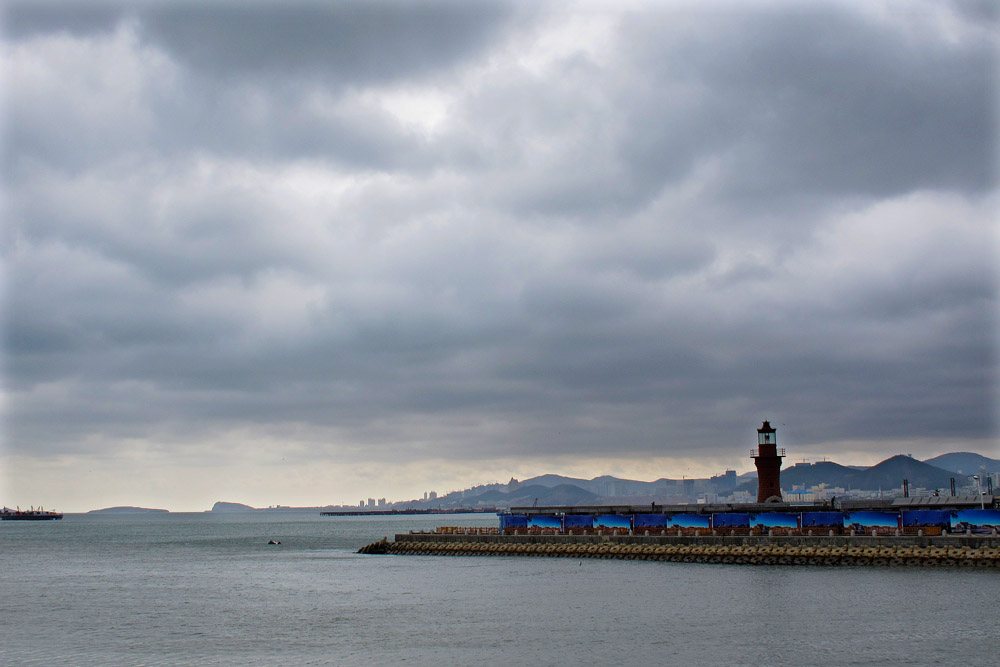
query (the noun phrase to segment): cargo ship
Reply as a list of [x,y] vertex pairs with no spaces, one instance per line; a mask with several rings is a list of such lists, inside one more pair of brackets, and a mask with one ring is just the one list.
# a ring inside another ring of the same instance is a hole
[[49,510],[45,510],[40,507],[38,509],[32,508],[30,510],[12,509],[4,507],[0,515],[0,520],[6,521],[11,520],[33,521],[52,520],[61,520],[64,514]]

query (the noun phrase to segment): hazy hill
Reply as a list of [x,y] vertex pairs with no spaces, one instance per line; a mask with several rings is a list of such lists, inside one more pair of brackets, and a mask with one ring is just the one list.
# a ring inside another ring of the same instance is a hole
[[[852,488],[871,490],[894,488],[901,487],[903,479],[908,479],[911,488],[920,487],[931,489],[948,489],[951,478],[957,474],[904,455],[896,455],[868,469],[856,472],[851,479]],[[960,483],[965,481],[961,479],[956,479]]]
[[973,452],[956,452],[941,455],[924,461],[925,463],[956,473],[964,475],[971,475],[979,473],[984,466],[987,472],[1000,472],[1000,460],[990,458]]
[[101,513],[166,513],[169,511],[165,509],[154,509],[131,506],[118,506],[114,507],[92,510],[87,512],[88,514]]
[[811,464],[801,464],[781,471],[781,486],[787,489],[795,485],[803,485],[807,488],[823,483],[833,487],[841,487],[848,488],[851,484],[852,477],[860,471],[829,461],[824,461]]
[[551,487],[539,485],[522,485],[509,492],[494,490],[476,496],[476,500],[480,502],[492,502],[496,507],[529,506],[535,504],[536,499],[539,506],[584,505],[593,504],[599,499],[597,495],[572,484],[562,484]]
[[521,485],[536,485],[552,487],[567,484],[586,490],[599,496],[651,495],[665,492],[676,485],[677,481],[663,478],[650,482],[625,479],[607,475],[596,477],[590,480],[572,478],[551,474],[541,476],[524,480]]
[[531,486],[555,487],[562,485],[571,485],[592,492],[592,480],[588,480],[579,478],[574,478],[553,474],[547,474],[520,481],[520,487]]

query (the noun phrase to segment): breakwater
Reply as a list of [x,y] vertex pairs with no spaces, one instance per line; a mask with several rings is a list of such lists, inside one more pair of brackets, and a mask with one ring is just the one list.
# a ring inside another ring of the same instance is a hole
[[946,537],[902,536],[876,537],[866,536],[655,536],[577,535],[478,535],[443,533],[396,534],[394,541],[383,540],[362,547],[360,554],[479,556],[517,556],[645,560],[671,562],[788,565],[855,565],[1000,568],[1000,536],[950,536]]
[[457,514],[494,514],[498,512],[497,508],[466,508],[444,509],[435,508],[421,509],[408,508],[404,509],[368,510],[328,511],[321,511],[319,515],[333,517],[358,516],[372,517],[381,516],[420,515]]

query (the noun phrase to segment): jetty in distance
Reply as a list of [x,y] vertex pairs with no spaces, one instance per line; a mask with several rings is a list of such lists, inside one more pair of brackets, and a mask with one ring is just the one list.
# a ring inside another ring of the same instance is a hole
[[405,515],[426,515],[449,514],[487,513],[488,514],[498,513],[498,508],[457,508],[451,509],[429,508],[392,509],[384,510],[360,510],[334,511],[323,511],[319,513],[323,516],[382,516]]

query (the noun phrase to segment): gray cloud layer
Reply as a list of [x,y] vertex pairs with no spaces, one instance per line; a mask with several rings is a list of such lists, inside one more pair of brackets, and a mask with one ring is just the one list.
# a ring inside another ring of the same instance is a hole
[[6,11],[4,136],[7,448],[32,455],[87,452],[119,442],[202,443],[227,430],[248,427],[308,445],[315,456],[365,460],[564,454],[605,456],[729,452],[764,415],[792,422],[800,442],[984,438],[995,434],[996,328],[996,36],[987,4],[799,3],[643,6],[617,12],[602,6],[538,10],[514,3],[146,4],[14,3]]

